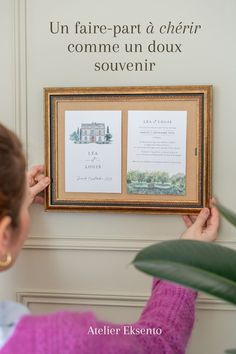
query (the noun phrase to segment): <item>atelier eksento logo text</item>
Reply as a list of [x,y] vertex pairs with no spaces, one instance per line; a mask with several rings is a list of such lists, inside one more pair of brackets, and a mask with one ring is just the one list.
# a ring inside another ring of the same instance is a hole
[[125,325],[121,327],[112,327],[108,325],[105,325],[101,327],[96,327],[90,326],[87,333],[89,335],[100,335],[98,336],[107,335],[117,335],[121,334],[126,335],[154,335],[158,336],[162,335],[162,329],[160,328],[153,328],[137,327],[130,325]]

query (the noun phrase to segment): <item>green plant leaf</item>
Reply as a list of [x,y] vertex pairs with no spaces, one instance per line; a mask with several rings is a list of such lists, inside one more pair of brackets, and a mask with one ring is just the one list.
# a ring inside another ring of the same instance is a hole
[[228,349],[230,350],[226,350],[225,353],[228,354],[236,354],[236,349]]
[[235,226],[236,226],[236,214],[227,208],[226,208],[220,204],[217,203],[216,206],[219,210],[222,215],[232,224]]
[[236,251],[216,244],[206,242],[191,240],[171,240],[149,246],[140,251],[132,262],[136,268],[150,275],[184,285],[185,286],[199,290],[215,296],[232,303],[236,305]]

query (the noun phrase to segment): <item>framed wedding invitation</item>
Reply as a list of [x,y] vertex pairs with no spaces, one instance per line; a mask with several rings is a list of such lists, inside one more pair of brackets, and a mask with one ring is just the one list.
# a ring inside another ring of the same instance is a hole
[[197,214],[203,207],[208,206],[211,195],[211,144],[212,86],[174,86],[172,87],[129,87],[45,88],[45,148],[46,172],[52,181],[46,192],[45,205],[46,210],[132,212],[176,214]]

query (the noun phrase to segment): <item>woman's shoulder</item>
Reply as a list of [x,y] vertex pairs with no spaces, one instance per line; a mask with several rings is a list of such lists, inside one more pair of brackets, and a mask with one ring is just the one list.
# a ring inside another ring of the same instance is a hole
[[10,324],[17,321],[20,317],[26,314],[29,314],[30,312],[28,308],[24,305],[13,301],[0,301],[0,325],[3,325]]
[[0,348],[2,347],[13,333],[17,324],[23,316],[29,314],[30,312],[27,307],[19,303],[18,303],[11,301],[0,301]]

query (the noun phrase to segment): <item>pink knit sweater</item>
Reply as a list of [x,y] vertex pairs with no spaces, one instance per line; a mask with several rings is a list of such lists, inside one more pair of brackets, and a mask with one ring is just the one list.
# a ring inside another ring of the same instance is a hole
[[36,316],[34,315],[25,315],[18,323],[14,333],[7,342],[0,352],[0,354],[181,354],[185,353],[185,349],[193,326],[194,320],[196,292],[158,279],[154,279],[152,289],[151,295],[138,321],[132,324],[115,324],[95,319],[95,315],[91,312],[76,313],[67,311],[59,312],[53,314]]

